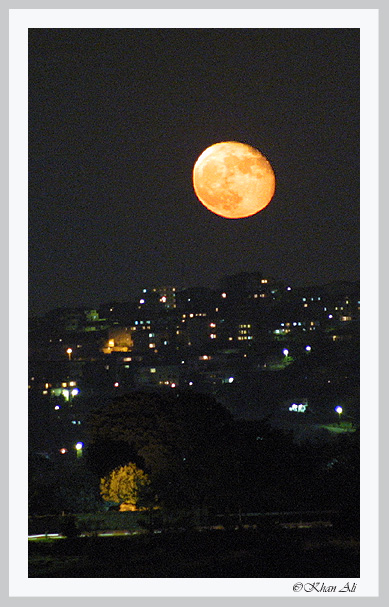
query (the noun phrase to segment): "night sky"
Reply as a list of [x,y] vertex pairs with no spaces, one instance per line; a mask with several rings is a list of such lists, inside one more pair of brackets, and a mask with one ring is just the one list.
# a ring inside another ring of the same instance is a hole
[[[127,301],[139,295],[142,288],[163,285],[216,287],[221,276],[246,271],[259,271],[294,286],[359,279],[359,29],[191,29],[29,29],[29,314],[42,314],[55,307],[84,305],[97,306],[102,302]],[[232,139],[257,147],[270,161],[276,176],[276,193],[271,203],[259,215],[231,221],[209,212],[198,200],[192,188],[192,168],[200,153],[211,144]]]

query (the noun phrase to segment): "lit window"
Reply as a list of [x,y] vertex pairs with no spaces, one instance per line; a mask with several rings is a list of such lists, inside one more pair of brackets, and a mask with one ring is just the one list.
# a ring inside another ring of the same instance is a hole
[[67,382],[63,382],[62,385],[62,387],[67,387]]
[[150,368],[150,373],[156,373],[156,368]]
[[155,343],[150,343],[149,346],[150,349],[155,348]]

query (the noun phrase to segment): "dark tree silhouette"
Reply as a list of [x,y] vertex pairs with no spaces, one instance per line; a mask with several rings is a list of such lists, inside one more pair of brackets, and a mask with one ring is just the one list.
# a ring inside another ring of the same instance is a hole
[[116,398],[93,413],[89,420],[90,447],[87,456],[91,466],[96,470],[107,472],[107,466],[116,466],[132,460],[149,474],[158,497],[163,503],[184,506],[198,506],[227,500],[229,482],[233,482],[231,475],[236,457],[232,415],[212,397],[206,395],[173,391],[169,394],[133,393]]

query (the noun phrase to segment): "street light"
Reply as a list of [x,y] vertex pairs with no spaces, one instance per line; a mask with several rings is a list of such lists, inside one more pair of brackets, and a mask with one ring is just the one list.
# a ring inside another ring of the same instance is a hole
[[76,442],[75,448],[77,453],[77,457],[81,457],[82,456],[83,446],[84,448],[84,443],[82,442],[78,442],[77,444]]
[[71,360],[71,356],[73,351],[72,348],[68,348],[66,351],[67,355],[68,353],[69,360]]
[[337,414],[338,412],[339,418],[339,422],[340,420],[341,415],[343,411],[343,410],[341,406],[336,406],[334,409]]

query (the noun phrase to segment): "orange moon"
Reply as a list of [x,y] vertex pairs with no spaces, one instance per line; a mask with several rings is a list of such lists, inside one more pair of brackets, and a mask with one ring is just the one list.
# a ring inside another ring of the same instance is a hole
[[231,141],[214,144],[207,148],[198,158],[193,169],[193,185],[195,193],[202,204],[210,211],[225,218],[234,219],[252,216],[266,207],[273,197],[275,190],[275,177],[274,172],[268,160],[255,148],[243,143]]

